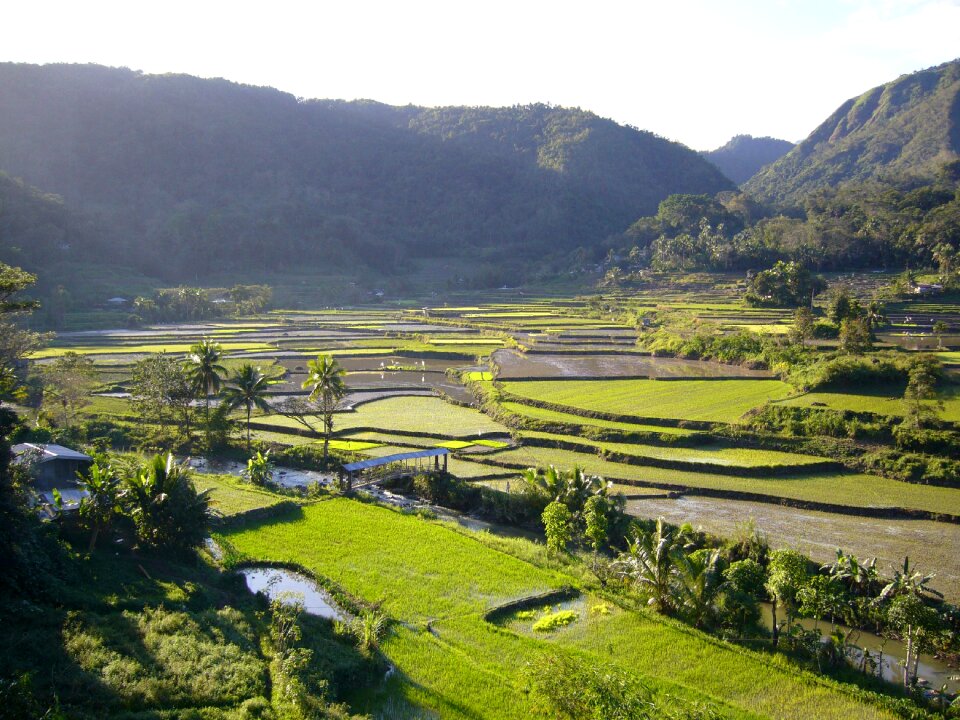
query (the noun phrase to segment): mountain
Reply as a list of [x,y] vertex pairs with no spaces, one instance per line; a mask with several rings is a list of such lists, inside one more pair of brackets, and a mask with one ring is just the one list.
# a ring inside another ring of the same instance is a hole
[[0,64],[0,169],[62,197],[67,208],[95,221],[110,246],[109,260],[173,282],[215,271],[255,272],[311,268],[369,268],[382,273],[403,272],[412,262],[459,257],[475,270],[494,267],[517,273],[549,256],[596,244],[640,216],[654,212],[661,200],[674,193],[711,194],[734,187],[716,168],[686,147],[580,110],[539,105],[504,108],[390,106],[368,101],[303,100],[277,90],[180,75],[151,75],[99,66]]
[[744,189],[763,200],[789,204],[799,203],[811,191],[849,181],[864,181],[892,173],[931,179],[942,164],[957,157],[960,152],[960,59],[902,77],[845,102],[807,138],[777,162],[763,169],[744,185]]
[[739,185],[747,181],[763,167],[779,159],[795,146],[791,142],[770,137],[754,137],[750,135],[737,135],[720,148],[700,153],[708,160],[716,166],[729,178]]

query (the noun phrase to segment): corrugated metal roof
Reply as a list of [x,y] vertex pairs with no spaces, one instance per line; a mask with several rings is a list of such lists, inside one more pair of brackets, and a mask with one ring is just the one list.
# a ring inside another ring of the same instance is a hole
[[91,457],[78,451],[56,444],[42,444],[24,443],[22,444],[14,445],[11,449],[14,455],[20,455],[26,452],[33,451],[40,451],[42,454],[39,460],[41,463],[56,459],[74,460],[83,461],[92,461]]
[[432,448],[424,450],[390,455],[347,464],[343,465],[343,469],[348,472],[352,472],[356,471],[384,465],[405,460],[446,455],[450,452],[447,448]]

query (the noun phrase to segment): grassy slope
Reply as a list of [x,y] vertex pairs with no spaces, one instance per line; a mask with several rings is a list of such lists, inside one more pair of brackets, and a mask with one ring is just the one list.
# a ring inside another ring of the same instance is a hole
[[[396,692],[449,718],[520,718],[532,715],[527,699],[518,686],[518,669],[545,646],[543,642],[494,628],[482,621],[481,612],[502,602],[564,584],[572,578],[507,555],[459,531],[383,508],[338,498],[305,508],[301,518],[262,525],[228,534],[229,541],[242,552],[259,559],[296,562],[337,580],[349,591],[369,601],[380,601],[392,617],[405,621],[383,645],[404,682],[393,685]],[[736,707],[726,707],[726,717],[808,718],[803,707],[823,708],[820,718],[873,718],[887,715],[753,653],[728,650],[724,645],[692,631],[640,615],[635,622],[613,625],[599,644],[588,648],[599,663],[624,655],[640,640],[670,649],[672,664],[644,661],[645,680],[661,691],[674,689],[679,669],[686,667],[684,681],[722,703],[736,700]],[[529,555],[538,550],[517,539]]]
[[242,482],[238,478],[228,475],[215,475],[196,473],[192,473],[191,476],[198,490],[209,490],[213,503],[213,509],[226,516],[232,515],[250,510],[274,505],[283,500],[283,497]]
[[649,417],[724,422],[734,422],[748,410],[770,400],[786,398],[791,388],[781,381],[761,379],[708,380],[613,380],[503,382],[506,391],[515,395],[586,410]]

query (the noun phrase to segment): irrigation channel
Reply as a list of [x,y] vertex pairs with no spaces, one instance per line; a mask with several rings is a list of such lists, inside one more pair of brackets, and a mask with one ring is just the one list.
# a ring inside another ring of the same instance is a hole
[[[901,684],[903,680],[903,662],[906,656],[906,645],[898,640],[884,638],[866,631],[854,630],[838,623],[836,627],[845,634],[851,633],[848,644],[850,648],[848,659],[854,666],[863,659],[862,650],[867,650],[874,662],[880,662],[883,678],[892,683]],[[928,654],[920,654],[917,676],[928,689],[938,690],[945,685],[948,693],[952,694],[960,692],[960,670],[950,668],[946,663]],[[805,629],[819,631],[824,642],[828,640],[831,630],[830,622],[821,621],[817,624],[813,619],[801,618],[795,622]],[[769,631],[772,627],[772,615],[769,603],[762,603],[762,623]]]

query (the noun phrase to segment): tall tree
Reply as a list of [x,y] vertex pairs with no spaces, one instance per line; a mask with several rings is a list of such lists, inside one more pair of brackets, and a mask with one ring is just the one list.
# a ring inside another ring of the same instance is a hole
[[132,374],[131,389],[133,405],[140,421],[140,431],[153,447],[164,446],[170,438],[169,427],[173,426],[175,434],[187,442],[191,441],[191,430],[194,411],[192,405],[194,394],[181,362],[165,353],[158,353],[135,362]]
[[47,411],[55,417],[58,426],[69,430],[72,426],[78,410],[89,403],[89,393],[97,385],[97,373],[93,361],[88,357],[69,350],[52,362],[42,367],[43,389],[43,404]]
[[345,371],[331,355],[319,355],[316,359],[308,362],[308,378],[303,382],[302,387],[310,390],[309,400],[315,403],[322,420],[324,436],[323,455],[325,464],[328,458],[329,442],[333,431],[334,419],[334,413],[342,407],[342,401],[346,394],[346,387],[344,379]]
[[222,356],[222,349],[220,344],[205,337],[202,341],[192,346],[185,360],[185,366],[188,378],[196,394],[202,395],[205,401],[205,424],[207,428],[207,438],[209,447],[209,411],[211,395],[219,395],[222,377],[226,374],[226,370],[219,362]]
[[905,422],[916,429],[920,429],[924,424],[937,419],[937,410],[942,409],[943,403],[937,397],[936,386],[942,370],[939,361],[934,357],[927,355],[921,355],[914,359],[908,371],[908,383],[905,390],[904,399],[906,406],[906,415]]
[[247,449],[249,453],[251,442],[250,425],[252,409],[255,407],[267,413],[272,409],[266,399],[266,393],[269,387],[267,378],[258,368],[248,363],[244,363],[229,380],[229,385],[224,394],[224,401],[232,410],[243,406],[246,411]]
[[[11,465],[10,436],[20,424],[17,414],[7,407],[0,407],[0,555],[4,560],[3,570],[0,574],[0,594],[10,597],[20,594],[39,594],[54,586],[51,574],[52,560],[59,548],[54,544],[47,543],[36,512],[29,507],[25,487],[26,476],[21,469]],[[0,401],[6,402],[18,396],[19,379],[16,371],[22,367],[25,355],[42,343],[42,336],[20,329],[14,322],[16,314],[31,311],[37,303],[15,299],[15,294],[30,287],[36,278],[20,269],[0,264]]]

